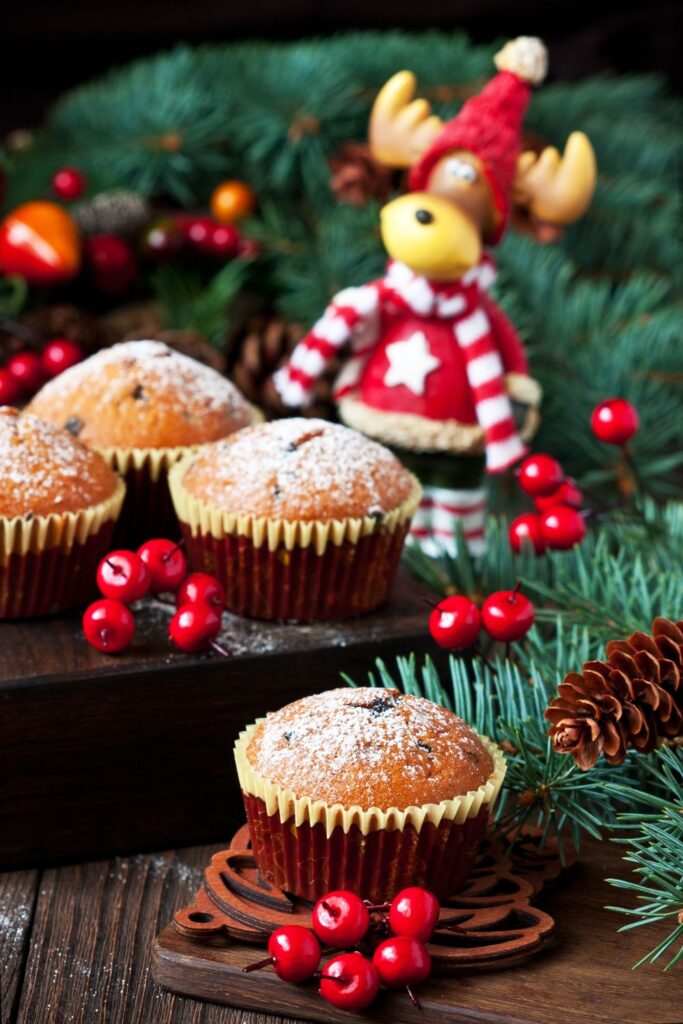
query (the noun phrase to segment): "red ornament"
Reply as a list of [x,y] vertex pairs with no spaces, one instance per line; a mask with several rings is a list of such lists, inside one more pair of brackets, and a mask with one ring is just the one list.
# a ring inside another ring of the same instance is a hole
[[387,939],[378,946],[373,955],[372,962],[376,969],[383,984],[390,988],[408,987],[424,982],[431,974],[432,964],[430,955],[422,942],[414,937],[399,935]]
[[0,406],[11,405],[18,400],[21,390],[17,382],[8,369],[0,367]]
[[40,356],[32,350],[24,350],[13,356],[7,364],[7,370],[14,379],[23,394],[31,395],[41,387],[44,380],[44,372]]
[[47,343],[41,355],[41,363],[43,372],[50,378],[55,377],[83,360],[85,354],[77,343],[67,338],[57,338]]
[[183,229],[176,218],[167,217],[158,219],[149,225],[143,233],[141,240],[141,248],[144,255],[149,258],[160,262],[171,259],[178,254],[184,247],[186,239]]
[[86,180],[83,174],[76,167],[64,167],[57,171],[52,178],[52,190],[56,197],[63,200],[68,201],[74,200],[79,198],[83,195],[86,185]]
[[357,945],[367,932],[370,920],[367,907],[359,897],[351,891],[338,890],[329,893],[316,903],[312,915],[312,927],[318,938],[326,944],[338,948]]
[[594,410],[591,416],[591,428],[595,436],[602,442],[614,445],[624,445],[634,436],[640,426],[640,420],[638,412],[634,406],[626,400],[621,398],[613,398],[601,402]]
[[225,592],[222,584],[217,578],[205,573],[198,572],[188,576],[176,592],[176,607],[188,604],[207,604],[219,609],[223,609],[225,602]]
[[568,550],[582,541],[586,533],[586,527],[584,519],[575,509],[562,505],[558,505],[546,510],[541,516],[541,531],[544,542],[550,549]]
[[185,604],[178,609],[169,623],[169,636],[173,643],[182,650],[189,653],[193,653],[206,649],[217,636],[221,627],[221,613],[209,605],[203,604]]
[[149,569],[139,555],[132,551],[123,549],[112,552],[101,561],[97,571],[97,583],[101,592],[105,597],[118,599],[124,603],[129,604],[142,598],[149,592],[151,577]]
[[201,250],[207,249],[210,238],[216,225],[215,221],[211,218],[207,216],[198,216],[196,217],[182,217],[178,218],[179,224],[187,239],[192,245]]
[[240,235],[236,228],[229,224],[214,225],[205,246],[205,251],[214,256],[229,259],[237,255],[239,251]]
[[464,596],[456,595],[445,599],[432,610],[429,620],[429,627],[431,635],[437,644],[449,650],[458,650],[467,648],[475,644],[481,629],[481,617],[479,609],[470,599]]
[[137,553],[146,564],[151,574],[151,583],[150,588],[153,593],[168,592],[175,592],[187,575],[187,564],[186,559],[179,545],[170,540],[158,538],[150,540],[141,545]]
[[267,947],[269,955],[266,959],[254,963],[243,969],[246,973],[272,965],[276,973],[282,980],[294,983],[302,982],[312,977],[318,969],[321,957],[320,946],[314,934],[309,929],[296,925],[288,925],[275,930],[269,937]]
[[126,291],[138,276],[138,265],[134,252],[126,241],[118,235],[104,233],[92,236],[86,243],[85,252],[94,286],[101,291],[110,294],[118,294]]
[[560,487],[549,495],[535,499],[534,504],[539,511],[544,511],[554,505],[567,505],[573,508],[580,509],[583,503],[583,495],[575,480],[571,477],[567,477]]
[[15,274],[24,277],[29,285],[41,286],[61,284],[73,278],[79,272],[81,255],[80,238],[78,227],[66,211],[57,204],[46,201],[33,201],[22,205],[7,215],[0,225],[0,269],[7,275]]
[[519,469],[518,479],[521,488],[532,497],[541,497],[551,493],[557,489],[563,481],[565,474],[559,462],[550,456],[543,454],[536,454],[528,457],[523,461]]
[[392,930],[396,935],[417,939],[423,942],[429,941],[439,917],[440,909],[439,901],[429,890],[416,886],[404,889],[398,893],[391,904],[389,916],[389,923]]
[[106,598],[95,602],[88,607],[83,615],[82,624],[86,640],[99,651],[109,654],[119,653],[131,645],[135,631],[135,622],[132,614],[125,604],[118,600]]
[[320,985],[320,995],[333,1006],[350,1011],[358,1011],[366,1008],[374,1001],[379,990],[380,979],[376,967],[358,951],[339,955],[331,959],[325,966]]
[[508,538],[513,551],[519,553],[527,546],[532,546],[537,556],[545,552],[545,543],[542,536],[540,517],[532,512],[518,517],[511,522],[508,531]]
[[492,638],[506,643],[510,643],[520,639],[528,632],[534,622],[535,610],[533,603],[516,588],[511,591],[502,591],[493,593],[487,598],[482,607],[482,618],[484,627]]

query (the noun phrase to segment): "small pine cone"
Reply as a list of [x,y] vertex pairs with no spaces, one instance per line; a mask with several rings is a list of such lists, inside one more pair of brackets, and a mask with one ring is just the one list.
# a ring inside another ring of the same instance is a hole
[[152,214],[149,202],[142,195],[123,189],[118,189],[100,193],[90,199],[74,204],[69,211],[83,233],[87,236],[103,233],[110,233],[126,236],[135,235],[150,221]]
[[387,199],[392,187],[393,175],[392,170],[379,163],[373,156],[369,147],[366,143],[346,142],[338,153],[329,158],[329,165],[332,172],[330,187],[339,202],[359,206],[365,206],[370,198],[374,198],[382,202]]
[[[233,342],[231,347],[232,357],[229,372],[231,379],[247,398],[264,409],[269,418],[290,414],[291,410],[284,409],[274,395],[270,381],[276,370],[284,364],[304,331],[300,325],[289,323],[277,316],[259,313],[250,318],[241,334]],[[329,418],[335,418],[335,405],[332,395],[332,383],[341,366],[333,360],[322,377],[314,385],[312,402],[301,411],[301,415]]]
[[45,342],[53,338],[62,337],[77,342],[85,351],[94,351],[106,343],[106,333],[96,318],[76,306],[64,304],[43,307],[23,316],[20,321],[37,335],[36,339]]
[[209,366],[219,372],[224,373],[226,369],[226,359],[223,353],[211,345],[205,336],[193,330],[180,330],[164,329],[154,333],[154,339],[164,342],[172,348],[185,355]]
[[610,764],[621,764],[629,747],[644,753],[651,752],[661,741],[674,740],[683,735],[683,621],[676,623],[664,618],[655,618],[651,634],[635,632],[625,641],[611,641],[606,646],[607,660],[584,663],[581,673],[570,672],[558,688],[558,694],[544,714],[551,724],[550,733],[555,751],[571,754],[582,771],[591,768],[602,753]]

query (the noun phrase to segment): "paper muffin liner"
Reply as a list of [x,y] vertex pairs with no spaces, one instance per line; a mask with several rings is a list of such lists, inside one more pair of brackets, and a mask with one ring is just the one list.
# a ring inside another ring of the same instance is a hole
[[421,488],[415,476],[409,499],[385,515],[326,521],[288,520],[220,512],[199,501],[181,486],[187,463],[183,460],[168,473],[170,490],[192,568],[218,576],[226,590],[226,608],[240,615],[271,620],[313,621],[350,618],[370,612],[388,600],[409,526],[421,498]]
[[0,619],[30,617],[51,614],[86,603],[96,593],[96,572],[98,564],[110,548],[114,529],[124,501],[125,483],[119,478],[112,496],[96,505],[76,513],[54,513],[47,516],[0,518]]
[[504,779],[506,766],[502,751],[485,736],[479,736],[495,765],[489,779],[475,790],[449,800],[400,810],[331,805],[295,794],[268,781],[249,764],[246,750],[259,721],[242,732],[235,746],[235,758],[256,861],[264,880],[306,900],[316,900],[333,889],[347,888],[368,899],[379,902],[391,899],[400,889],[410,885],[425,886],[441,899],[461,888],[475,861],[477,850]]

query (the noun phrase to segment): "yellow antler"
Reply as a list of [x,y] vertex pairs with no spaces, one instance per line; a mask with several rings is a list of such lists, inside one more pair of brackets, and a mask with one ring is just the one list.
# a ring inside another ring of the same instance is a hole
[[374,156],[379,162],[391,167],[408,167],[416,161],[442,129],[442,120],[436,115],[432,115],[430,105],[426,99],[413,99],[416,89],[416,78],[412,72],[402,71],[393,76],[382,88],[375,101],[371,114],[369,128],[369,143]]
[[580,218],[589,206],[595,187],[597,172],[595,156],[590,141],[583,132],[574,132],[569,137],[562,157],[555,147],[547,147],[539,155],[529,151],[522,154],[518,161],[513,191],[514,200],[518,205],[526,207],[532,216],[539,220],[554,224],[569,224]]

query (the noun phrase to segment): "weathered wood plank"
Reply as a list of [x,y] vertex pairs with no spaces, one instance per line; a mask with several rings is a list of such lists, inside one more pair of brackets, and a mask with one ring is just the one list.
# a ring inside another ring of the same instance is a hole
[[10,873],[0,874],[0,1024],[11,1024],[23,975],[24,965],[29,939],[39,877],[38,871],[21,871]]

